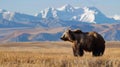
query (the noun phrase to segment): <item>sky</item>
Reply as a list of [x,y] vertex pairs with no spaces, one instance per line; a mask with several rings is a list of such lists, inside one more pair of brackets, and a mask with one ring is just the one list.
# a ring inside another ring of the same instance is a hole
[[51,7],[57,8],[62,6],[66,4],[69,4],[75,7],[82,7],[89,6],[93,6],[97,8],[106,15],[109,16],[119,15],[120,17],[120,0],[0,0],[0,9],[3,9],[14,12],[19,12],[28,14],[33,15],[40,12],[40,10],[42,10],[46,8]]

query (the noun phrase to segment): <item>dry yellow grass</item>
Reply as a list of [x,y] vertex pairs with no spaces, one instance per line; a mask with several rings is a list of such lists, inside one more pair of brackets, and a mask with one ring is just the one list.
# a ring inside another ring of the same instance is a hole
[[[85,55],[82,57],[74,57],[72,53],[72,49],[70,45],[70,43],[62,42],[34,42],[32,43],[12,43],[0,44],[0,67],[120,67],[120,53],[119,42],[107,42],[107,47],[104,55],[100,57],[93,57],[91,53],[89,53],[85,52]],[[114,45],[111,45],[112,44]],[[115,48],[112,48],[113,47]]]

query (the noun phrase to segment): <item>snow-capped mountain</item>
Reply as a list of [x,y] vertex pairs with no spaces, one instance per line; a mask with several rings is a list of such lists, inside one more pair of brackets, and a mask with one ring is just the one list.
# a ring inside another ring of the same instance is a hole
[[38,22],[40,22],[40,18],[30,15],[17,12],[11,12],[6,10],[0,9],[0,27],[29,27],[27,26],[32,27],[34,27],[35,25],[42,24]]
[[30,15],[25,14],[16,12],[12,12],[0,9],[0,16],[4,19],[5,19],[9,21],[20,22],[32,22],[37,21],[38,22],[39,21],[37,17]]
[[112,18],[109,18],[102,13],[101,11],[94,7],[84,7],[82,8],[78,7],[74,7],[68,4],[66,5],[65,5],[59,8],[48,8],[44,10],[40,11],[40,13],[36,14],[37,17],[42,18],[52,18],[59,19],[65,21],[69,21],[67,20],[72,21],[86,22],[91,23],[99,23],[97,24],[104,23],[111,23],[118,22]]
[[110,18],[103,14],[101,11],[94,7],[84,7],[82,8],[78,7],[74,7],[68,4],[66,5],[65,5],[59,8],[48,8],[44,10],[41,10],[39,14],[38,12],[35,16],[30,15],[17,12],[11,12],[6,10],[0,9],[0,24],[1,24],[0,26],[3,27],[5,26],[6,27],[10,25],[14,27],[15,25],[15,28],[17,24],[18,25],[22,27],[23,26],[36,27],[36,24],[38,27],[38,25],[42,27],[48,27],[46,28],[53,27],[68,26],[80,24],[81,22],[94,23],[98,24],[107,23],[114,23],[119,21],[112,18]]
[[[80,29],[86,32],[87,31],[96,31],[100,33],[105,39],[106,40],[120,40],[120,35],[119,37],[120,31],[120,23],[119,16],[115,16],[114,18],[110,18],[103,14],[101,11],[94,7],[84,7],[82,8],[78,7],[74,7],[70,5],[67,4],[59,8],[48,8],[44,10],[41,10],[39,14],[38,12],[35,16],[21,13],[17,12],[11,12],[6,10],[0,9],[0,42],[17,41],[23,41],[21,42],[28,41],[58,41],[63,32],[66,28]],[[11,28],[12,26],[12,30]]]

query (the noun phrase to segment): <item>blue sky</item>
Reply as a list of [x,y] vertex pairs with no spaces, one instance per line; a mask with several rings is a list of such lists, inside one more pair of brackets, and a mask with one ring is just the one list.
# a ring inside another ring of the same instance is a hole
[[66,4],[69,4],[73,6],[81,7],[88,6],[92,6],[96,7],[102,12],[108,16],[113,16],[117,14],[118,15],[120,15],[120,0],[0,0],[0,8],[3,9],[7,9],[5,10],[16,12],[14,11],[19,12],[30,14],[33,15],[36,13],[39,13],[39,11],[49,7],[56,7],[54,8],[60,7]]

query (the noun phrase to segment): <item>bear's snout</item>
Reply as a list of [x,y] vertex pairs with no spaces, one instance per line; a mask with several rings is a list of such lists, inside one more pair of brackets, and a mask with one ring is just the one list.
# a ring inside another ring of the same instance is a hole
[[68,38],[63,37],[59,38],[64,41],[68,41]]
[[66,40],[67,39],[63,37],[59,38],[62,40]]
[[61,40],[63,40],[63,37],[60,37]]

